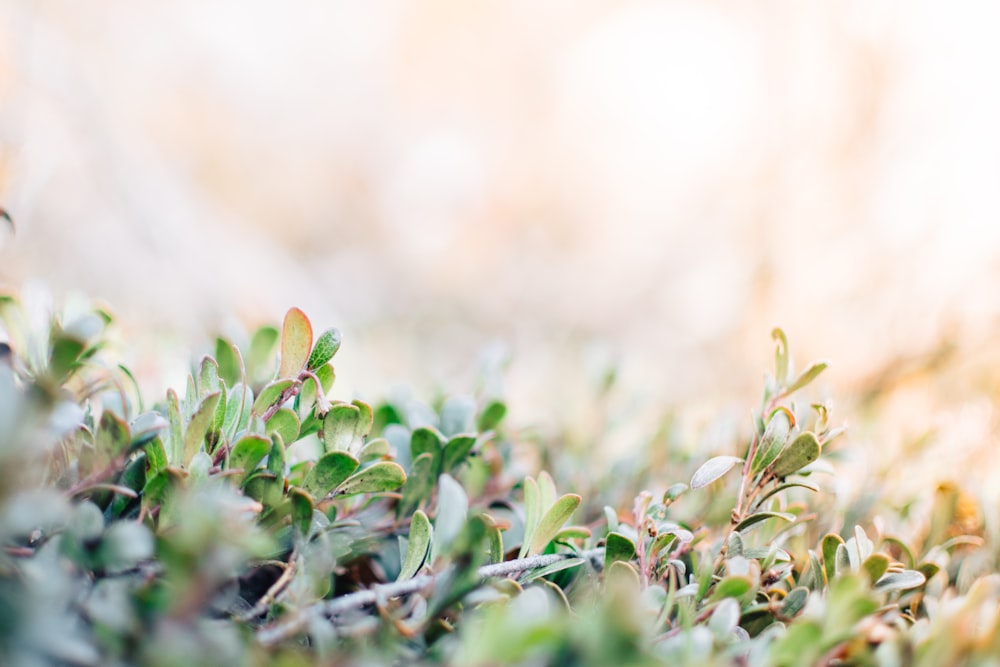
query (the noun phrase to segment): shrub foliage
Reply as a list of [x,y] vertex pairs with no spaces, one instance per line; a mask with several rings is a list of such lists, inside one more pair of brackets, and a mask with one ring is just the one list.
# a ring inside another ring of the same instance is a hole
[[7,340],[0,352],[0,663],[13,665],[424,664],[626,665],[993,664],[1000,653],[999,587],[994,552],[979,535],[960,535],[960,493],[942,486],[927,531],[900,537],[883,525],[855,525],[830,499],[836,471],[823,454],[838,433],[828,403],[798,404],[794,398],[826,368],[816,363],[793,375],[784,333],[775,330],[775,370],[768,378],[748,442],[694,465],[684,456],[643,474],[625,465],[581,475],[572,453],[545,441],[532,443],[550,470],[525,470],[523,437],[505,425],[506,406],[497,395],[453,396],[423,404],[403,397],[376,404],[335,399],[333,359],[342,344],[339,330],[316,332],[303,312],[290,309],[281,327],[261,327],[241,345],[219,338],[213,353],[195,364],[183,390],[169,389],[152,404],[142,397],[130,371],[107,360],[104,348],[110,317],[100,310],[69,311],[39,322],[12,296],[0,303]]

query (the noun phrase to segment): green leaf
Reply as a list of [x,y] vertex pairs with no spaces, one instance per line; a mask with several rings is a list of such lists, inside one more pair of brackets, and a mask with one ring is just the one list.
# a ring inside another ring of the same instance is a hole
[[312,522],[314,507],[314,502],[312,497],[308,493],[301,489],[294,487],[289,490],[288,496],[291,506],[292,525],[304,536],[308,535]]
[[916,569],[918,571],[928,580],[937,574],[941,569],[939,565],[930,561],[926,561],[919,564]]
[[281,408],[274,413],[271,418],[267,421],[265,430],[268,435],[278,433],[281,437],[283,442],[294,443],[298,438],[300,426],[298,417],[294,411],[288,408]]
[[779,512],[770,512],[766,511],[756,513],[749,516],[735,526],[734,530],[741,532],[756,524],[768,519],[775,518],[791,522],[794,522],[796,517],[794,514]]
[[524,501],[524,530],[521,548],[519,552],[519,558],[523,558],[528,554],[532,538],[542,513],[542,509],[540,505],[540,495],[538,485],[534,478],[529,476],[525,478],[523,487]]
[[875,584],[886,572],[890,565],[890,558],[885,554],[877,552],[868,556],[862,564],[862,570],[868,575],[870,583]]
[[438,509],[434,524],[435,539],[432,551],[432,560],[436,560],[439,555],[447,553],[450,549],[451,545],[461,532],[467,520],[469,503],[467,495],[461,485],[453,477],[443,473],[438,480]]
[[294,378],[303,370],[309,358],[312,347],[312,339],[313,335],[311,323],[305,314],[299,308],[291,308],[286,314],[283,323],[281,341],[281,357],[278,375],[279,378]]
[[232,439],[240,431],[244,429],[249,421],[249,417],[254,400],[253,392],[251,388],[241,383],[237,383],[229,390],[226,403],[225,416],[223,422],[223,430],[227,438]]
[[109,410],[105,410],[101,416],[96,439],[97,450],[111,458],[127,451],[131,443],[131,438],[128,424],[122,419]]
[[252,410],[254,414],[260,415],[267,411],[269,407],[276,402],[285,391],[294,384],[294,380],[288,379],[279,379],[268,384],[262,388],[253,404]]
[[390,452],[388,439],[382,438],[377,438],[367,442],[360,452],[358,458],[361,463],[366,463],[371,461],[378,460],[388,456]]
[[146,458],[150,475],[155,474],[167,467],[169,463],[163,442],[158,437],[146,443],[143,447],[146,454]]
[[242,358],[238,349],[228,341],[222,338],[217,338],[214,357],[217,362],[219,375],[230,387],[244,381],[244,366]]
[[221,379],[219,373],[219,366],[216,360],[211,357],[206,355],[202,359],[199,366],[198,386],[200,395],[204,396],[206,394],[222,390]]
[[314,370],[326,364],[336,353],[340,347],[342,339],[342,335],[340,331],[334,327],[323,332],[318,338],[308,359],[306,366],[309,370]]
[[678,498],[689,489],[689,485],[682,483],[674,483],[663,493],[662,501],[664,505],[668,505]]
[[63,331],[56,331],[51,342],[49,361],[49,371],[57,383],[63,383],[82,363],[82,357],[87,346],[86,341],[70,335]]
[[582,501],[581,495],[573,494],[565,494],[554,503],[542,517],[532,535],[531,544],[529,548],[529,554],[541,553],[548,544],[552,540]]
[[846,543],[837,544],[835,556],[835,569],[838,574],[845,574],[852,571],[851,566],[851,558]]
[[243,491],[246,496],[256,500],[269,509],[276,508],[280,505],[284,498],[284,478],[279,478],[271,471],[259,470],[251,474],[243,485]]
[[770,471],[776,478],[781,479],[797,472],[804,467],[817,460],[821,452],[821,448],[816,436],[811,432],[807,431],[800,434],[780,453],[771,466]]
[[522,575],[518,578],[518,583],[524,585],[530,582],[563,570],[580,566],[585,562],[583,558],[569,557],[564,559],[537,569],[530,570]]
[[555,484],[550,474],[543,469],[539,474],[537,480],[539,492],[539,507],[543,509],[551,507],[555,503],[558,496]]
[[285,474],[286,460],[286,451],[283,439],[278,434],[272,434],[271,437],[272,446],[268,454],[266,469],[273,474],[279,479],[283,479]]
[[251,381],[255,383],[267,380],[273,375],[275,366],[275,358],[280,333],[275,326],[266,325],[257,329],[251,337],[246,363]]
[[816,554],[813,550],[809,550],[810,567],[811,579],[810,586],[812,590],[821,591],[825,588],[826,582],[825,571]]
[[330,364],[326,364],[313,371],[313,374],[319,379],[320,383],[321,393],[325,396],[333,387],[335,380],[335,370]]
[[356,422],[354,436],[354,442],[357,443],[363,442],[366,437],[370,434],[373,423],[373,408],[368,404],[359,400],[352,400],[351,405],[358,409],[358,418]]
[[727,559],[738,556],[745,556],[745,546],[742,538],[739,533],[734,531],[730,533],[727,539],[725,553]]
[[246,481],[264,458],[271,451],[272,443],[270,439],[257,435],[249,434],[242,437],[234,444],[229,456],[228,469],[243,469],[242,481]]
[[739,598],[750,592],[753,587],[753,583],[749,577],[738,575],[731,575],[725,577],[716,583],[711,599],[716,600],[727,598]]
[[456,435],[451,438],[444,447],[443,454],[443,471],[449,472],[463,462],[476,444],[476,437],[469,435]]
[[565,541],[575,539],[586,539],[592,537],[592,532],[589,528],[582,526],[566,526],[559,531],[553,539],[556,542]]
[[786,336],[781,328],[774,328],[771,334],[777,344],[775,350],[775,360],[776,380],[779,386],[783,386],[787,382],[789,350]]
[[793,618],[799,614],[805,606],[808,600],[810,592],[808,588],[800,586],[792,589],[784,599],[781,606],[780,612],[783,617],[787,619]]
[[619,591],[628,592],[627,597],[631,598],[641,590],[641,582],[638,572],[633,564],[625,561],[614,561],[605,573],[605,585],[613,590]]
[[622,561],[631,562],[636,556],[636,547],[634,542],[626,536],[617,532],[612,532],[607,535],[606,541],[604,561],[604,569],[607,570],[614,561]]
[[693,475],[690,484],[690,488],[694,489],[701,488],[717,480],[723,476],[737,464],[743,462],[743,459],[732,456],[716,456],[703,463]]
[[411,521],[406,554],[397,580],[411,579],[419,571],[426,559],[432,542],[432,527],[426,514],[418,509],[412,516]]
[[353,495],[363,493],[378,493],[392,491],[404,485],[407,478],[405,471],[395,462],[382,461],[377,463],[354,474],[335,490],[341,495]]
[[750,470],[751,474],[755,476],[767,468],[774,462],[785,447],[791,426],[790,412],[783,408],[778,408],[773,412],[759,443],[752,461]]
[[436,459],[441,455],[444,444],[442,436],[434,429],[430,427],[420,427],[413,431],[410,438],[410,448],[411,456],[413,460],[425,453],[431,453]]
[[817,362],[810,365],[784,392],[787,395],[805,387],[818,377],[829,365],[825,362]]
[[821,548],[827,582],[832,582],[836,574],[836,555],[839,546],[844,544],[844,540],[838,535],[834,533],[829,533],[823,537],[821,544]]
[[216,408],[220,399],[220,392],[214,392],[204,397],[192,416],[185,433],[184,444],[183,461],[188,462],[198,452],[213,421]]
[[131,497],[123,494],[116,494],[108,510],[111,517],[121,517],[128,507],[133,503],[134,499],[143,488],[146,480],[147,456],[143,453],[133,458],[126,466],[118,480],[118,484],[136,492],[136,496]]
[[433,456],[429,453],[424,453],[413,461],[407,481],[402,490],[402,498],[397,506],[397,517],[406,517],[421,504],[426,502],[432,494],[435,487],[437,478],[433,469]]
[[505,416],[507,411],[507,407],[503,402],[494,400],[487,405],[480,414],[478,421],[478,429],[480,432],[493,430],[498,426]]
[[922,572],[914,570],[903,570],[905,571],[885,574],[874,584],[874,590],[878,592],[888,592],[906,590],[920,587],[926,583],[926,577]]
[[503,561],[504,557],[503,539],[501,531],[499,527],[495,525],[488,526],[487,534],[489,542],[490,558],[490,563],[498,563]]
[[324,418],[322,438],[327,451],[352,451],[361,418],[361,413],[358,407],[344,403],[339,403],[332,406]]
[[169,428],[167,444],[167,454],[170,463],[176,465],[181,463],[184,449],[184,436],[183,425],[178,396],[173,389],[168,389],[167,394],[167,405]]
[[[302,382],[301,388],[294,402],[294,406],[300,419],[303,424],[309,424],[312,422],[317,422],[321,425],[321,420],[317,420],[318,415],[314,412],[320,392],[313,377],[307,376]],[[316,430],[320,430],[318,425]]]
[[359,467],[359,462],[353,457],[343,451],[335,451],[326,454],[321,457],[307,475],[303,483],[303,488],[311,494],[315,499],[322,499],[348,479]]

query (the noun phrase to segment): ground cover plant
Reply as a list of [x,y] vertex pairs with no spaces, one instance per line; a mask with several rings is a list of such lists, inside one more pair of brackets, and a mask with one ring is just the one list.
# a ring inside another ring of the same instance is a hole
[[[315,330],[306,315],[293,307],[279,327],[265,326],[238,343],[223,338],[193,366],[185,387],[142,397],[130,371],[114,363],[104,349],[111,316],[99,309],[70,309],[41,320],[11,295],[0,301],[5,340],[0,352],[0,663],[12,665],[310,665],[314,664],[595,665],[891,665],[996,664],[1000,654],[1000,578],[996,573],[996,527],[967,520],[980,511],[957,487],[931,488],[935,511],[918,531],[830,500],[838,468],[827,460],[841,431],[829,403],[798,398],[827,366],[821,362],[794,373],[784,333],[774,330],[775,359],[746,439],[708,457],[675,456],[661,466],[643,465],[661,453],[646,451],[605,471],[585,469],[577,453],[524,437],[509,422],[504,398],[484,393],[369,403],[337,396],[333,360],[342,345],[337,329]],[[546,469],[525,470],[524,448]]]

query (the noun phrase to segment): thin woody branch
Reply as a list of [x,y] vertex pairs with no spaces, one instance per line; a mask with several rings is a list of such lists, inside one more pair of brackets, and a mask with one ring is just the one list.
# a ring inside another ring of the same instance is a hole
[[[265,646],[275,645],[301,632],[312,618],[317,616],[330,617],[350,610],[364,607],[378,601],[410,594],[434,584],[440,575],[423,574],[404,581],[376,585],[371,588],[314,604],[295,613],[287,620],[262,628],[257,634],[258,641]],[[603,547],[576,554],[557,554],[539,555],[483,566],[476,571],[482,581],[494,577],[503,577],[548,566],[573,558],[580,558],[591,562],[602,557],[604,552]]]

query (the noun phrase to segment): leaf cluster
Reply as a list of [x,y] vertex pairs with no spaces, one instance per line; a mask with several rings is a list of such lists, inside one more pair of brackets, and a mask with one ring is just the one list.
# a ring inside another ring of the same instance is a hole
[[[958,494],[941,491],[930,540],[907,539],[848,522],[828,509],[826,482],[837,474],[822,456],[842,430],[831,425],[830,404],[794,402],[827,366],[818,363],[793,376],[785,335],[777,329],[775,363],[745,445],[705,460],[684,482],[665,477],[661,491],[631,490],[632,507],[591,508],[584,500],[591,487],[560,492],[550,472],[517,477],[516,447],[502,398],[486,394],[441,398],[428,405],[404,398],[375,404],[332,398],[341,333],[331,328],[316,335],[306,314],[291,308],[280,327],[262,326],[241,345],[222,338],[192,367],[183,391],[170,389],[147,407],[129,370],[106,360],[108,314],[98,309],[56,314],[40,326],[14,297],[0,299],[5,344],[0,362],[0,654],[2,664],[130,665],[251,664],[609,664],[986,664],[1000,652],[1000,580],[980,537],[950,534]],[[729,510],[720,521],[709,507],[720,502]],[[545,460],[559,464],[559,451],[547,451]]]

